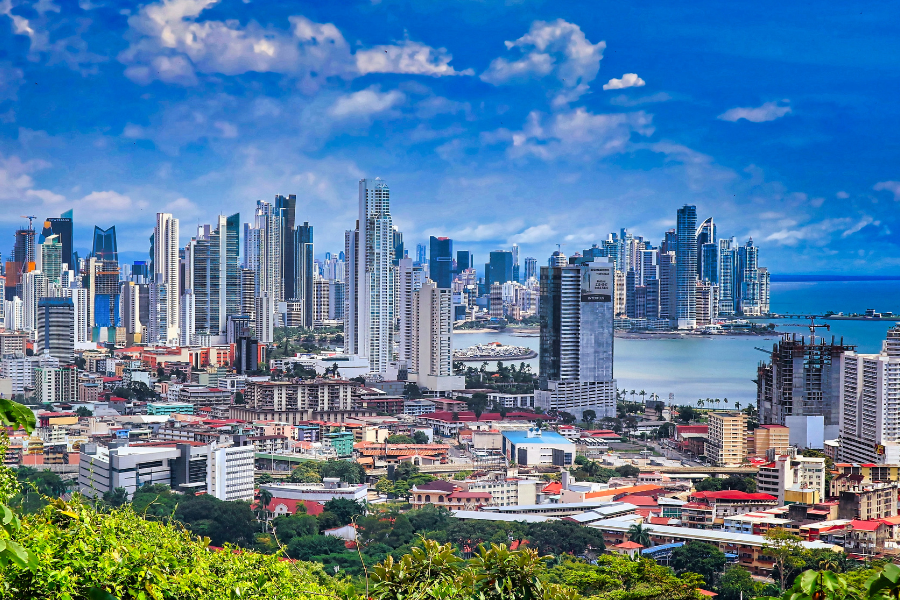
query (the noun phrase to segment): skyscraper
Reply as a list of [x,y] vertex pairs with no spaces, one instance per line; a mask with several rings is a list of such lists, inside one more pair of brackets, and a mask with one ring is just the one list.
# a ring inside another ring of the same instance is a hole
[[758,247],[754,246],[751,237],[745,245],[739,247],[737,259],[738,264],[739,284],[735,289],[739,291],[740,297],[739,312],[746,316],[758,316],[760,312],[760,294],[758,260]]
[[696,223],[697,218],[695,205],[684,205],[677,213],[676,271],[677,297],[677,329],[696,329],[696,311],[697,251]]
[[425,279],[424,267],[407,257],[400,260],[398,267],[398,292],[399,296],[397,302],[399,314],[399,359],[409,364],[412,360],[414,340],[417,325],[414,319],[414,312],[415,294],[421,287]]
[[524,260],[524,278],[526,281],[532,278],[536,278],[537,274],[537,262],[536,258],[532,257],[526,257]]
[[70,209],[57,218],[49,218],[45,220],[39,243],[43,243],[45,239],[51,235],[57,235],[61,247],[61,261],[69,265],[69,269],[77,270],[77,265],[73,253],[73,213]]
[[735,316],[737,305],[735,291],[736,252],[734,247],[736,243],[733,238],[724,238],[719,240],[718,247],[718,261],[719,311],[719,316]]
[[89,291],[89,308],[91,312],[90,325],[98,327],[115,327],[120,324],[119,307],[119,268],[115,225],[105,230],[95,226],[93,237],[93,245],[91,255],[87,262],[87,268],[83,282]]
[[236,213],[228,217],[219,215],[215,230],[209,225],[198,227],[198,235],[185,247],[185,280],[183,285],[185,292],[190,291],[193,297],[193,331],[196,336],[209,336],[211,343],[224,343],[228,316],[239,314],[241,304],[240,273],[238,264],[240,220],[240,215]]
[[429,265],[429,278],[441,288],[450,288],[452,282],[453,262],[452,241],[449,237],[440,237],[430,236],[430,242]]
[[423,265],[427,264],[427,247],[423,244],[417,244],[416,249],[416,262]]
[[703,248],[705,244],[712,244],[714,248],[717,242],[716,229],[712,216],[702,222],[696,232],[697,247],[698,253],[697,259],[698,273],[699,277],[702,281],[705,270]]
[[298,226],[294,229],[294,247],[295,255],[293,262],[295,269],[294,279],[295,293],[292,297],[302,300],[302,317],[303,327],[312,328],[314,320],[314,234],[313,227],[307,221]]
[[489,253],[489,261],[486,266],[485,283],[488,288],[493,284],[502,284],[513,280],[513,256],[510,251],[496,250]]
[[281,210],[275,208],[272,204],[259,200],[255,212],[255,227],[258,244],[256,271],[257,297],[264,292],[269,292],[270,296],[276,303],[284,300],[283,276],[282,243],[283,227],[282,223]]
[[53,234],[45,238],[40,245],[40,269],[47,277],[49,283],[60,284],[62,268],[62,246],[59,241],[59,235]]
[[157,213],[156,224],[153,236],[153,277],[150,294],[150,343],[170,345],[178,345],[180,336],[179,329],[180,308],[179,269],[179,221],[169,213]]
[[576,265],[542,267],[540,279],[541,295],[539,306],[541,327],[540,354],[540,389],[535,392],[535,406],[550,410],[566,411],[582,418],[584,410],[593,410],[597,417],[614,416],[616,408],[616,383],[613,377],[615,263],[607,258],[597,258],[593,262]]
[[356,257],[348,267],[348,277],[354,281],[348,287],[349,301],[357,304],[349,307],[355,314],[345,315],[345,340],[350,342],[349,347],[368,359],[372,372],[379,373],[385,372],[392,358],[394,318],[394,272],[392,267],[393,253],[393,226],[390,211],[390,193],[388,185],[380,177],[373,180],[363,179],[359,181],[359,216],[356,235],[348,231],[346,237],[348,255],[355,245]]
[[456,272],[461,273],[466,270],[474,267],[474,257],[470,251],[463,251],[459,250],[461,251],[457,251],[457,263]]
[[517,244],[513,244],[511,248],[512,260],[512,281],[520,281],[520,266],[519,255],[520,249]]
[[452,375],[452,294],[450,289],[441,287],[432,281],[425,280],[419,289],[413,293],[412,312],[412,322],[414,329],[412,340],[411,362],[409,368],[410,374],[419,386],[430,390],[442,392],[458,389],[465,384],[465,377]]
[[281,195],[275,195],[275,210],[280,214],[282,227],[281,236],[282,281],[283,300],[292,299],[300,297],[299,291],[296,287],[296,272],[295,262],[297,257],[294,244],[294,230],[296,214],[296,195],[291,194],[286,197]]

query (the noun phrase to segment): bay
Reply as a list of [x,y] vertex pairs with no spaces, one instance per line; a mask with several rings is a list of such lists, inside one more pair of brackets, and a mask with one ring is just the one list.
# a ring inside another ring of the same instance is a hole
[[[745,406],[756,401],[756,373],[759,362],[767,359],[767,354],[757,349],[770,350],[781,334],[764,336],[686,336],[677,338],[653,337],[646,339],[616,338],[614,346],[614,372],[619,388],[657,394],[662,399],[678,405],[696,405],[697,399],[720,398],[719,407]],[[772,312],[783,313],[864,312],[867,308],[900,313],[900,280],[877,281],[772,282],[770,293]],[[817,329],[816,335],[858,346],[860,352],[879,353],[886,331],[895,323],[883,321],[829,321],[830,330]],[[453,338],[454,348],[460,348],[494,341],[539,350],[539,337],[514,335],[508,332],[454,333]],[[808,338],[809,330],[805,327],[807,320],[762,320],[775,323],[778,330]],[[538,373],[538,358],[523,361]],[[493,370],[496,364],[495,360],[488,365]]]

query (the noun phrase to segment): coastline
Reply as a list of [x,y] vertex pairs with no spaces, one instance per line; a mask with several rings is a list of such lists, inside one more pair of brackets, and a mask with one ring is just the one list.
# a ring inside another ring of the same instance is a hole
[[700,338],[706,339],[721,338],[744,338],[751,337],[775,339],[781,335],[780,332],[748,333],[722,333],[718,334],[700,333],[693,333],[673,331],[657,332],[642,332],[616,331],[614,337],[624,339],[677,339]]
[[453,357],[453,361],[466,362],[475,362],[510,361],[529,360],[537,357],[538,353],[532,350],[528,353],[519,355],[509,356],[488,356],[466,357]]

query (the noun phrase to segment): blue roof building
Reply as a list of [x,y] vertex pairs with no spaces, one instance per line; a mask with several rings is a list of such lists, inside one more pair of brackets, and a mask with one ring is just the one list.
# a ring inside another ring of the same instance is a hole
[[509,460],[523,466],[540,465],[549,465],[567,467],[572,465],[576,454],[576,448],[574,444],[558,433],[551,431],[544,431],[538,428],[530,428],[526,430],[503,431],[502,450]]

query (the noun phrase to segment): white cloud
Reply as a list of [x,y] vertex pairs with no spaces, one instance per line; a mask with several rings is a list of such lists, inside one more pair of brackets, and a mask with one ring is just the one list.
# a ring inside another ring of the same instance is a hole
[[512,144],[507,151],[514,157],[531,155],[547,160],[568,156],[591,159],[624,151],[634,133],[648,137],[653,132],[652,117],[642,111],[630,113],[595,114],[580,107],[570,111],[557,113],[548,117],[536,111],[530,113],[522,130],[517,132],[493,131],[494,140],[510,139]]
[[459,72],[449,65],[452,56],[444,49],[435,49],[422,43],[406,40],[394,45],[383,45],[370,49],[361,49],[354,55],[339,29],[331,23],[317,23],[301,15],[289,16],[290,30],[262,25],[254,21],[244,24],[234,21],[201,20],[201,14],[220,0],[164,0],[145,6],[128,20],[130,45],[117,58],[127,66],[126,75],[143,86],[154,80],[185,85],[196,83],[198,73],[237,75],[249,72],[272,72],[296,77],[305,91],[314,91],[331,77],[350,79],[368,73],[400,73],[431,76],[471,74],[470,70]]
[[839,191],[834,195],[839,199],[848,199],[850,196],[847,192],[843,191]]
[[519,50],[521,57],[516,59],[498,57],[491,62],[488,68],[480,77],[483,81],[496,85],[515,83],[553,75],[567,92],[565,96],[559,96],[557,104],[575,100],[588,90],[588,85],[596,78],[606,45],[603,41],[593,44],[587,38],[578,25],[559,19],[552,22],[535,21],[527,34],[516,40],[504,42],[508,50]]
[[444,48],[435,49],[424,44],[407,40],[397,45],[382,45],[366,50],[357,51],[355,55],[357,68],[360,74],[379,73],[400,73],[404,74],[438,76],[455,75],[474,75],[474,70],[456,71],[449,63],[452,57]]
[[328,111],[329,115],[338,119],[363,118],[386,111],[404,102],[406,98],[404,94],[396,90],[383,93],[375,86],[366,89],[339,97]]
[[873,190],[878,191],[888,191],[892,193],[895,201],[900,201],[900,181],[884,181],[876,183],[873,187]]
[[429,229],[423,232],[423,237],[432,235],[439,236],[447,236],[454,240],[461,242],[485,242],[505,240],[512,234],[523,227],[521,220],[513,220],[511,221],[505,221],[489,223],[484,223],[474,226],[468,226],[448,232],[445,227],[437,229]]
[[510,244],[531,244],[545,241],[558,234],[549,224],[543,224],[530,227],[508,239]]
[[616,106],[631,107],[646,104],[666,102],[674,99],[672,95],[664,92],[657,93],[639,97],[632,97],[626,94],[622,94],[612,97],[609,101],[609,103]]
[[[741,119],[756,123],[771,121],[782,117],[792,112],[790,105],[783,106],[776,102],[768,102],[758,107],[738,107],[730,109],[718,116],[718,119],[726,121],[735,122]],[[785,100],[781,102],[789,103]]]
[[626,73],[620,78],[613,78],[603,85],[603,90],[614,90],[635,87],[641,87],[645,85],[645,81],[636,74],[634,73]]

